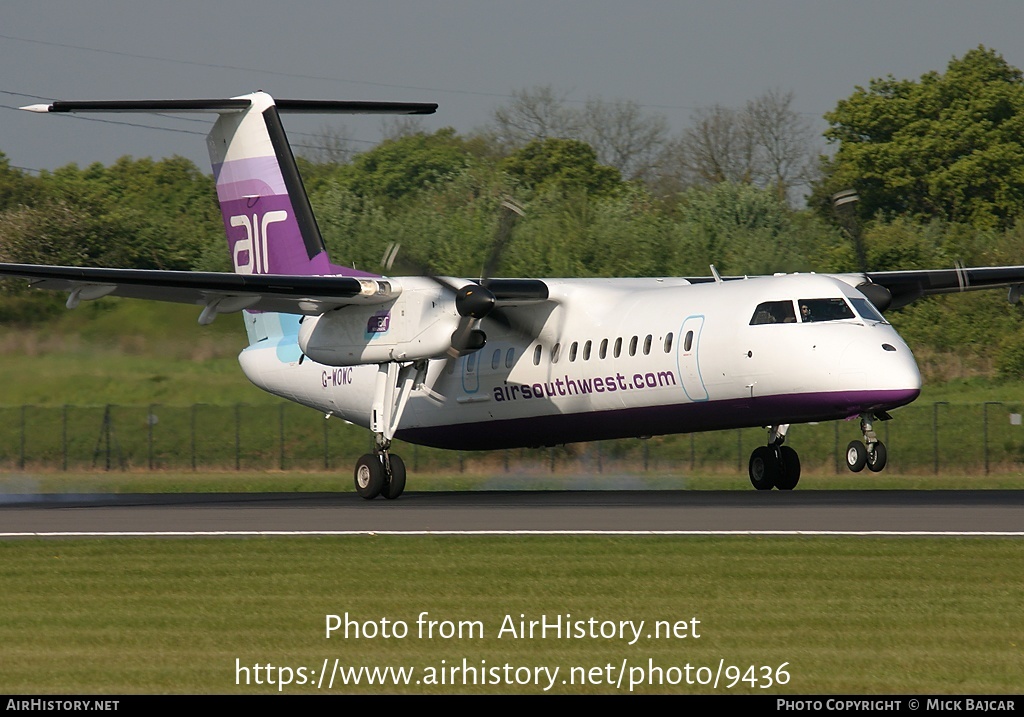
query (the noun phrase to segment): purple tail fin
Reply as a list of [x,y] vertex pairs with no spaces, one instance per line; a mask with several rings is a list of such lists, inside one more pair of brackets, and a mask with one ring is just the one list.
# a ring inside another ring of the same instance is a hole
[[432,114],[438,105],[429,103],[358,102],[323,100],[276,100],[262,91],[248,95],[227,99],[98,101],[57,102],[29,106],[22,109],[39,112],[113,112],[216,113],[218,118],[207,139],[232,262],[236,273],[264,274],[374,276],[367,273],[331,265],[279,117],[279,112],[366,114]]
[[242,112],[221,114],[208,138],[208,145],[232,263],[236,273],[259,274],[373,276],[368,273],[334,265],[329,260],[325,246],[307,197],[273,99],[262,92],[243,97],[252,103]]

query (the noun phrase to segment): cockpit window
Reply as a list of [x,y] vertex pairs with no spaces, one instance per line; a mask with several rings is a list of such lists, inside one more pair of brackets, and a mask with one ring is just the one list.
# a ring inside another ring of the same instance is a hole
[[850,300],[859,315],[865,319],[885,323],[885,320],[875,307],[869,300],[861,298],[851,298]]
[[843,298],[827,298],[825,299],[802,299],[798,302],[802,322],[821,322],[855,318],[854,314]]
[[749,324],[754,325],[782,323],[796,323],[796,318],[792,300],[781,301],[765,302],[758,305],[755,310]]

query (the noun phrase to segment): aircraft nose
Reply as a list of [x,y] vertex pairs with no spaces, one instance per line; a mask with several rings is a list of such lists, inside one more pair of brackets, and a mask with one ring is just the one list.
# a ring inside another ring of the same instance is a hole
[[908,402],[916,398],[920,392],[922,381],[919,369],[911,351],[904,341],[893,332],[886,336],[867,338],[851,343],[844,352],[840,364],[839,377],[845,388],[850,388],[852,384],[857,384],[863,390],[897,391],[906,397]]

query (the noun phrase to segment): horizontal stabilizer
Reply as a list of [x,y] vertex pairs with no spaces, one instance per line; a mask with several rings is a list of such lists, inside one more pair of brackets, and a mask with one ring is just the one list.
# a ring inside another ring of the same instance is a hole
[[[104,101],[58,101],[48,104],[37,104],[26,106],[20,109],[42,113],[65,113],[86,112],[109,113],[125,112],[146,113],[225,113],[242,112],[253,104],[249,98],[226,99],[128,100]],[[274,103],[279,112],[303,113],[378,114],[394,114],[417,115],[433,114],[437,108],[437,103],[419,103],[275,99]]]

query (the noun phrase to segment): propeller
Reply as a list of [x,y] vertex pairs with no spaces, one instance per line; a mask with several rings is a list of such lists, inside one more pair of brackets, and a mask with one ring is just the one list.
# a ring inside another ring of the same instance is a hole
[[[489,254],[483,265],[480,280],[459,286],[449,278],[434,275],[426,271],[418,271],[454,294],[455,310],[461,319],[451,337],[451,344],[447,352],[449,362],[480,349],[486,344],[486,334],[477,327],[479,321],[487,317],[522,335],[532,337],[529,326],[524,325],[497,305],[502,301],[529,301],[546,300],[548,296],[546,284],[538,280],[493,280],[489,278],[498,268],[504,253],[511,239],[513,228],[520,217],[524,216],[524,210],[510,199],[501,202],[501,213]],[[388,248],[382,263],[386,268],[391,268],[397,255],[398,245],[393,245]]]
[[518,219],[524,215],[522,208],[511,200],[502,200],[498,226],[488,257],[483,266],[479,282],[468,284],[456,289],[443,279],[436,280],[454,290],[456,311],[461,317],[459,324],[452,336],[451,348],[447,351],[450,361],[482,348],[486,342],[486,336],[482,330],[474,328],[477,322],[490,315],[500,316],[502,323],[509,326],[513,325],[508,316],[496,308],[497,297],[487,286],[488,278],[497,270],[505,250],[511,238],[512,231]]

